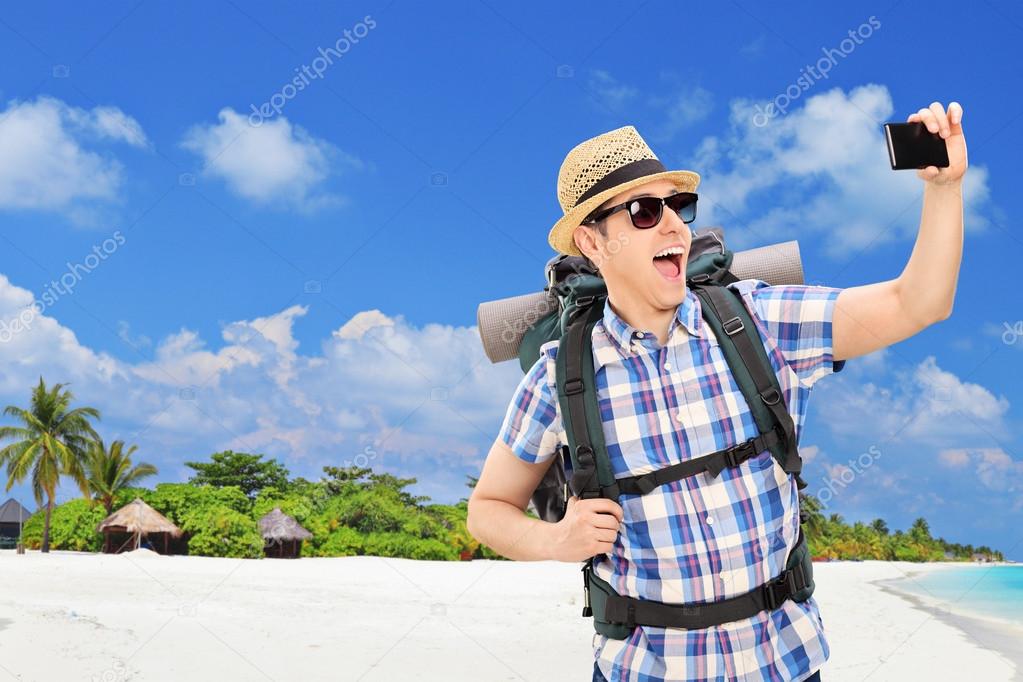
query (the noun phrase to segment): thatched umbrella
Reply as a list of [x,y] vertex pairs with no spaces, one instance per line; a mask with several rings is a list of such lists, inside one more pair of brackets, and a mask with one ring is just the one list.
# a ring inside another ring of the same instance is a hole
[[313,537],[312,533],[305,529],[292,517],[282,512],[279,507],[275,507],[272,511],[263,516],[259,521],[259,529],[266,544],[265,549],[268,556],[273,556],[273,550],[276,550],[276,556],[295,558],[300,554],[299,549],[302,541]]
[[[108,551],[109,538],[111,533],[127,533],[132,535],[129,540],[134,540],[134,549],[139,548],[143,535],[163,534],[164,540],[164,554],[167,550],[168,537],[180,538],[183,532],[169,520],[138,497],[130,503],[113,513],[98,525],[97,531],[104,533],[104,552]],[[125,541],[114,553],[121,551],[129,542]]]

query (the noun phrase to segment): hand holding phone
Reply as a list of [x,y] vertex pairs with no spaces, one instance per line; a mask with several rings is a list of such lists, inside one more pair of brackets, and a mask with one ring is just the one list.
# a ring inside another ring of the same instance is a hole
[[938,134],[929,132],[925,123],[917,121],[904,123],[891,122],[884,124],[890,162],[892,170],[921,169],[930,166],[941,168],[950,167],[945,139]]

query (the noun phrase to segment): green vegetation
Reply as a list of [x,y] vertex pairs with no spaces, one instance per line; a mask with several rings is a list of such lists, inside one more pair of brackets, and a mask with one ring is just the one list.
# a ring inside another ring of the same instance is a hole
[[[113,507],[118,508],[138,496],[188,534],[187,553],[209,556],[255,558],[263,556],[263,540],[258,531],[258,519],[278,506],[315,535],[303,543],[301,555],[327,557],[365,555],[437,560],[457,560],[461,558],[501,558],[477,542],[466,530],[467,499],[455,505],[424,504],[429,498],[409,494],[405,489],[417,481],[413,478],[397,478],[389,474],[374,474],[370,469],[325,467],[323,479],[313,483],[300,478],[260,489],[253,500],[238,486],[185,483],[161,483],[150,489],[123,486],[114,494]],[[99,552],[103,538],[95,529],[105,516],[103,506],[77,498],[54,508],[51,543],[54,548]],[[41,546],[42,514],[36,513],[24,524],[23,540],[30,549]]]
[[951,560],[973,560],[977,554],[985,560],[1004,561],[1003,553],[983,546],[962,545],[931,536],[929,525],[924,518],[917,518],[907,532],[899,530],[891,533],[885,521],[875,518],[869,525],[858,521],[849,526],[837,513],[824,518],[819,501],[813,497],[800,494],[801,508],[808,515],[804,528],[809,543],[811,554],[815,559],[875,560],[893,560],[917,562]]
[[11,404],[3,410],[4,415],[11,416],[20,422],[19,426],[0,426],[0,440],[14,439],[13,443],[0,450],[0,464],[6,464],[8,476],[7,491],[31,473],[33,494],[37,505],[42,506],[44,494],[46,498],[41,545],[42,552],[49,551],[51,518],[57,486],[61,475],[69,476],[80,488],[84,496],[89,496],[85,464],[91,443],[99,439],[90,422],[89,418],[100,419],[99,411],[90,407],[68,409],[73,395],[59,383],[48,391],[41,376],[39,382],[32,392],[29,410]]
[[[406,489],[417,481],[356,466],[324,467],[321,480],[290,479],[288,470],[274,459],[264,460],[262,455],[227,451],[211,454],[209,462],[186,462],[196,473],[185,483],[160,483],[153,489],[137,487],[139,481],[158,472],[150,463],[132,464],[131,456],[137,448],[116,440],[107,448],[88,420],[101,418],[97,410],[87,407],[69,409],[73,395],[60,384],[48,390],[41,377],[27,410],[11,405],[3,410],[20,424],[0,427],[0,440],[14,440],[0,451],[0,465],[7,465],[7,490],[30,474],[37,505],[43,508],[26,521],[21,539],[28,548],[101,551],[103,538],[95,529],[112,511],[139,497],[185,532],[188,553],[208,556],[250,558],[263,557],[263,543],[257,520],[277,506],[314,535],[302,544],[303,556],[333,557],[363,555],[439,560],[476,558],[503,559],[470,535],[466,529],[467,498],[453,505],[431,504],[428,497],[410,494]],[[927,521],[918,518],[909,530],[891,533],[884,520],[848,525],[837,513],[825,517],[818,499],[801,495],[801,507],[807,516],[805,530],[815,559],[870,559],[916,561],[983,558],[1003,561],[1002,554],[989,548],[955,544],[931,536]],[[57,506],[53,503],[60,476],[68,476],[81,489],[83,497]],[[466,486],[473,488],[478,480],[469,475]]]

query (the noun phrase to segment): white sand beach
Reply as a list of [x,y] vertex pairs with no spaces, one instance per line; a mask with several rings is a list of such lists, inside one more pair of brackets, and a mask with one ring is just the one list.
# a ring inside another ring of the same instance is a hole
[[[381,681],[404,680],[590,680],[591,668],[591,621],[580,616],[581,584],[578,565],[553,562],[434,562],[368,557],[286,560],[241,560],[155,555],[144,550],[118,556],[63,552],[17,554],[0,550],[0,679],[44,681],[87,680],[350,680]],[[924,604],[906,599],[871,581],[900,578],[914,571],[940,570],[941,566],[870,561],[815,564],[816,594],[833,651],[821,677],[829,681],[894,680],[1013,680],[1017,663],[995,649],[1001,639],[1021,636],[993,626],[998,638],[963,631]]]

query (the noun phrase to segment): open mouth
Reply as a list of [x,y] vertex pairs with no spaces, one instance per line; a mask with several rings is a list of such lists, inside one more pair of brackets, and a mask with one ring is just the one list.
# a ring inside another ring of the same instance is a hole
[[671,247],[661,251],[653,257],[653,265],[666,280],[673,282],[677,282],[682,281],[684,269],[684,249],[681,247]]

